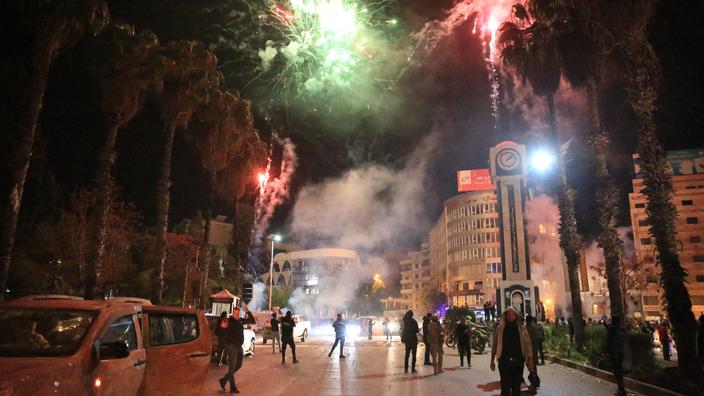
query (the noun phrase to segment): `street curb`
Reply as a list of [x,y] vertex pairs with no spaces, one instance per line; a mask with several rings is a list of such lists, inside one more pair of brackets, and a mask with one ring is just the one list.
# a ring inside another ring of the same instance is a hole
[[[650,384],[638,381],[624,376],[624,383],[627,389],[650,396],[682,396],[682,394]],[[605,381],[616,383],[615,379],[612,373],[594,367],[588,366],[569,360],[550,355],[549,358],[552,362],[576,369]]]

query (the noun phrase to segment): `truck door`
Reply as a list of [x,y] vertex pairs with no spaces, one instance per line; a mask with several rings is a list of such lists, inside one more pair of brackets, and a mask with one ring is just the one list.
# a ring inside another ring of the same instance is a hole
[[209,329],[203,313],[192,309],[182,309],[167,307],[145,307],[145,330],[147,366],[142,392],[143,395],[190,395],[199,394],[207,378],[211,354],[211,338]]
[[[94,395],[137,395],[145,373],[145,350],[142,344],[142,338],[137,315],[131,313],[116,316],[108,321],[99,338],[94,345],[94,356],[99,359],[92,378],[91,386]],[[119,344],[123,344],[121,349]]]

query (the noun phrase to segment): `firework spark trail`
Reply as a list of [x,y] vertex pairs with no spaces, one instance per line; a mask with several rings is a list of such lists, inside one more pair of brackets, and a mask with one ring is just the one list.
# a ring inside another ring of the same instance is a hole
[[[257,200],[255,212],[255,220],[254,229],[250,243],[249,255],[250,263],[256,266],[261,246],[261,241],[264,234],[268,228],[275,209],[289,197],[291,178],[295,172],[298,162],[298,158],[295,150],[295,146],[289,138],[281,138],[277,135],[273,133],[273,142],[282,147],[282,156],[279,176],[272,180],[263,181],[263,176],[260,180],[260,195]],[[267,166],[266,175],[269,171],[269,166]],[[269,165],[271,161],[271,152],[269,158]]]
[[498,122],[500,84],[499,83],[502,70],[498,61],[497,38],[497,31],[500,24],[510,18],[513,0],[471,0],[457,3],[448,13],[447,17],[441,21],[434,21],[426,24],[422,30],[415,35],[418,41],[409,61],[420,48],[422,53],[419,57],[419,63],[423,62],[425,57],[438,47],[439,43],[454,32],[459,26],[471,18],[475,18],[471,31],[472,35],[480,35],[487,65],[488,78],[491,89],[490,94],[492,115],[494,119],[494,129],[496,130]]

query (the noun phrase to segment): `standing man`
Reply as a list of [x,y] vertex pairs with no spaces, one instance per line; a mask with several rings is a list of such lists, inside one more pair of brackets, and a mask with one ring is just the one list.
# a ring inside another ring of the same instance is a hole
[[617,315],[612,315],[611,325],[607,325],[607,352],[609,355],[614,376],[618,385],[617,396],[623,396],[627,395],[624,384],[622,368],[622,364],[624,359],[625,335],[625,329],[620,323],[620,317]]
[[443,347],[444,339],[443,330],[436,315],[433,315],[428,327],[428,341],[430,345],[431,355],[434,372],[435,375],[443,372],[443,356],[444,352]]
[[496,303],[492,301],[490,301],[491,303],[491,312],[492,320],[498,319],[497,318],[497,316]]
[[417,335],[419,331],[418,323],[413,317],[413,310],[408,310],[404,316],[403,321],[403,326],[401,340],[405,345],[405,369],[404,373],[408,373],[409,360],[409,356],[412,355],[412,373],[416,373],[416,358],[418,338]]
[[570,316],[567,321],[569,338],[571,343],[574,343],[575,331],[573,320]]
[[534,316],[532,322],[528,327],[529,333],[533,342],[533,351],[535,358],[535,362],[537,366],[538,362],[538,354],[540,357],[540,364],[543,365],[545,364],[544,360],[544,356],[543,345],[545,337],[544,330],[543,326],[539,323]]
[[391,339],[391,333],[389,327],[389,321],[387,317],[385,317],[382,323],[385,337],[386,337],[386,341],[390,341]]
[[520,396],[520,391],[523,374],[523,365],[525,364],[529,370],[532,369],[533,356],[530,338],[527,329],[518,319],[518,312],[512,307],[508,307],[501,316],[493,334],[490,368],[493,372],[495,369],[495,359],[498,359],[501,384],[501,396]]
[[533,359],[532,364],[533,368],[529,370],[530,391],[536,394],[538,386],[540,388],[540,379],[537,372],[538,356],[537,356],[539,331],[538,329],[542,330],[542,328],[537,322],[537,318],[529,315],[526,318],[527,327],[529,335],[531,341],[531,345],[533,352]]
[[228,326],[228,320],[226,311],[222,311],[222,312],[216,323],[216,327],[214,332],[218,340],[218,347],[216,356],[217,362],[217,366],[221,366],[223,362],[225,355],[225,337],[227,332]]
[[293,320],[291,311],[287,311],[285,317],[280,321],[281,327],[281,331],[282,335],[281,339],[282,345],[281,343],[282,364],[285,364],[285,359],[286,345],[290,346],[292,354],[294,364],[298,363],[298,360],[296,358],[295,345],[293,335],[295,325],[295,321]]
[[486,321],[492,320],[491,319],[491,303],[490,301],[486,301],[483,305],[484,315]]
[[234,373],[241,368],[243,358],[244,324],[250,324],[255,323],[255,320],[245,303],[243,304],[246,314],[246,318],[240,319],[241,312],[239,307],[235,308],[231,317],[229,318],[227,330],[224,342],[225,348],[228,358],[228,370],[224,376],[219,379],[219,384],[222,390],[225,390],[225,386],[229,381],[231,393],[240,393],[236,386]]
[[277,312],[272,312],[272,318],[270,322],[271,327],[272,343],[272,353],[276,353],[276,346],[278,342],[279,350],[280,352],[282,349],[281,340],[281,336],[279,332],[279,321],[277,318]]
[[375,323],[373,320],[373,318],[369,318],[368,323],[368,339],[371,340],[372,340],[372,336],[373,326]]
[[339,358],[346,358],[343,353],[344,346],[346,334],[346,324],[342,318],[342,314],[338,314],[336,319],[332,325],[335,330],[336,337],[333,345],[328,357],[330,357],[338,344],[340,344],[340,353]]
[[662,350],[663,356],[664,361],[670,361],[670,337],[668,325],[667,321],[663,320],[658,327],[658,334]]
[[471,369],[471,356],[470,333],[470,329],[466,322],[465,318],[461,316],[460,322],[455,328],[455,338],[457,341],[458,350],[460,358],[460,367],[464,367],[464,358],[466,355],[467,361],[467,367]]
[[432,364],[430,360],[430,347],[428,341],[428,326],[432,317],[432,313],[428,313],[423,317],[422,326],[423,337],[424,347],[424,366],[431,366]]

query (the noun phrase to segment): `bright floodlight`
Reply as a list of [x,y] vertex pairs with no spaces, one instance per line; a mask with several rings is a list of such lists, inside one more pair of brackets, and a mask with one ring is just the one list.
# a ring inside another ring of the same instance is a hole
[[273,236],[273,240],[276,242],[280,242],[282,239],[282,237],[280,235],[276,234]]
[[543,149],[537,151],[532,154],[531,159],[531,164],[533,168],[539,172],[545,172],[551,168],[555,162],[555,158],[552,152]]

